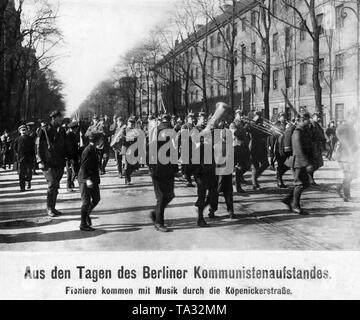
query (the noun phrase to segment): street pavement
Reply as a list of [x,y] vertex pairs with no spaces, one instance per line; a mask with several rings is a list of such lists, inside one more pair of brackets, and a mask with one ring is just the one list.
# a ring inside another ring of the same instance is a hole
[[[325,167],[315,174],[320,187],[310,189],[303,195],[303,207],[310,212],[310,216],[301,216],[290,213],[281,201],[289,190],[280,190],[276,187],[275,172],[268,170],[260,180],[263,190],[254,192],[249,184],[245,188],[248,192],[244,195],[235,195],[235,209],[238,219],[234,220],[228,219],[224,200],[221,196],[217,220],[208,220],[210,227],[203,229],[197,227],[194,204],[196,200],[196,188],[186,188],[184,181],[176,180],[176,197],[165,212],[166,223],[172,230],[168,233],[158,233],[149,218],[149,212],[153,209],[155,197],[150,177],[146,169],[142,169],[133,176],[134,186],[125,186],[124,180],[118,178],[114,161],[110,160],[107,175],[102,177],[101,192],[102,200],[92,215],[95,232],[91,233],[81,232],[79,228],[81,200],[78,190],[72,193],[67,192],[64,175],[58,200],[57,209],[63,212],[63,216],[52,219],[46,215],[46,182],[41,174],[34,176],[33,189],[25,193],[19,193],[16,172],[4,172],[1,168],[0,177],[0,251],[60,252],[77,251],[96,251],[193,250],[360,250],[360,184],[358,179],[353,182],[353,201],[345,204],[335,191],[335,185],[341,182],[343,176],[336,162],[326,161]],[[286,177],[287,185],[293,184],[290,172]],[[246,174],[246,179],[250,181],[250,174]]]

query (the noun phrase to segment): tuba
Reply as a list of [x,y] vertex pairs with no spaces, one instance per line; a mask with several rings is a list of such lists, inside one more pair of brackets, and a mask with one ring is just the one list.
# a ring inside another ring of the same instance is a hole
[[203,132],[205,131],[207,132],[212,130],[213,129],[217,128],[220,122],[225,119],[227,115],[230,115],[231,111],[231,109],[226,103],[220,102],[216,104],[216,109],[214,114],[208,122],[206,127]]

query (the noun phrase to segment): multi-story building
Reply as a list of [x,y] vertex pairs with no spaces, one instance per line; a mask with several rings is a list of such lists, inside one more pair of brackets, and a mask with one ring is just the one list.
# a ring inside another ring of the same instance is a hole
[[[173,73],[180,84],[182,110],[187,105],[189,109],[197,110],[204,107],[204,91],[208,102],[212,109],[217,101],[224,100],[228,102],[231,64],[235,65],[233,82],[234,94],[233,104],[235,108],[241,107],[245,114],[252,109],[264,110],[264,65],[266,54],[264,42],[259,35],[259,30],[263,33],[262,20],[257,0],[237,1],[235,9],[231,6],[224,8],[221,14],[213,19],[206,25],[198,27],[190,37],[177,45],[159,64],[159,72],[163,74],[162,81],[169,84],[169,74]],[[359,106],[359,5],[353,1],[316,1],[315,13],[320,35],[320,51],[319,74],[322,90],[322,109],[325,123],[331,119],[342,121],[348,113]],[[270,73],[269,112],[270,118],[275,118],[278,113],[284,111],[290,115],[293,108],[298,111],[305,107],[310,113],[316,110],[312,76],[313,70],[313,39],[300,22],[298,14],[281,0],[268,0],[265,7],[271,12],[270,39]],[[295,5],[311,30],[310,14],[303,1],[286,1],[291,5]],[[234,37],[234,47],[229,50],[232,37]],[[233,60],[227,57],[232,53]]]

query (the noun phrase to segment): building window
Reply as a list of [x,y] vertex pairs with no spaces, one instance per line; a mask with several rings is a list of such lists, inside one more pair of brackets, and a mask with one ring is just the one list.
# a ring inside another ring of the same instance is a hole
[[221,58],[219,57],[217,57],[217,70],[220,71],[221,69]]
[[238,52],[239,51],[235,50],[234,55],[234,63],[236,67],[238,64]]
[[229,41],[230,41],[231,37],[231,33],[229,25],[226,29],[226,40]]
[[286,47],[287,47],[291,48],[292,44],[292,40],[291,29],[290,27],[286,27],[285,30],[285,43]]
[[197,102],[199,98],[199,94],[198,90],[196,90],[195,95],[195,101]]
[[246,54],[247,49],[246,46],[243,46],[242,49],[242,59],[245,64],[247,60],[247,52]]
[[279,37],[278,33],[275,33],[273,36],[273,52],[277,52],[278,50],[278,45]]
[[215,67],[214,69],[215,60],[213,60],[215,59],[211,60],[211,64],[210,69],[211,76],[215,75],[214,74]]
[[195,76],[197,80],[199,77],[199,69],[197,66],[195,70]]
[[255,93],[256,93],[257,88],[256,85],[257,87],[256,75],[252,75],[251,84],[252,92]]
[[246,18],[244,18],[241,20],[242,30],[242,31],[246,31]]
[[262,41],[262,55],[265,55],[266,53],[266,45],[265,41]]
[[301,85],[305,85],[307,82],[307,63],[301,63],[300,66],[300,80],[299,84]]
[[292,86],[292,67],[286,67],[285,72],[285,76],[286,88],[291,88]]
[[236,23],[235,22],[233,27],[234,29],[234,36],[236,37],[238,34],[238,24]]
[[190,98],[191,103],[194,102],[194,93],[192,92],[191,91]]
[[214,36],[210,36],[210,48],[214,48]]
[[222,37],[221,32],[220,30],[217,34],[217,44],[220,45],[221,43]]
[[237,94],[238,92],[238,80],[235,80],[234,83],[234,94]]
[[335,56],[335,74],[336,80],[343,80],[344,78],[344,54],[339,54]]
[[262,73],[261,84],[261,89],[263,93],[265,89],[265,86],[266,74],[264,73]]
[[336,28],[339,29],[344,27],[344,18],[342,12],[343,14],[343,5],[337,5],[335,11],[336,9]]
[[256,22],[257,12],[253,11],[252,13],[251,11],[251,25],[252,27],[256,27]]
[[257,58],[256,57],[256,44],[254,41],[251,45],[251,54],[253,59]]
[[340,121],[341,122],[345,120],[344,113],[344,104],[336,104],[335,107],[335,117],[336,121]]
[[279,76],[279,72],[278,70],[274,70],[273,73],[273,89],[276,90],[278,89]]
[[324,34],[323,21],[324,15],[322,14],[318,14],[316,17],[318,27],[320,31],[320,35]]
[[221,88],[219,84],[217,87],[217,96],[220,97],[221,95]]
[[324,58],[321,58],[319,61],[319,77],[321,81],[323,81],[325,77],[324,69],[324,65],[325,61]]
[[211,98],[213,98],[215,94],[214,91],[214,86],[211,86],[210,89],[210,94]]
[[302,42],[306,40],[306,32],[305,27],[301,27],[303,28],[300,30],[300,41]]
[[272,7],[272,13],[275,15],[277,15],[278,11],[278,5],[276,0],[273,0]]

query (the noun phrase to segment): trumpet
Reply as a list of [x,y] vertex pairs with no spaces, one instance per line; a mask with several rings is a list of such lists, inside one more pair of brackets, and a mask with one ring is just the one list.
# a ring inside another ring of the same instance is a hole
[[269,120],[265,119],[262,119],[263,123],[262,124],[258,124],[254,121],[248,117],[244,119],[246,119],[249,126],[257,130],[270,136],[274,135],[275,134],[279,135],[283,135],[285,132],[280,129],[273,124]]

